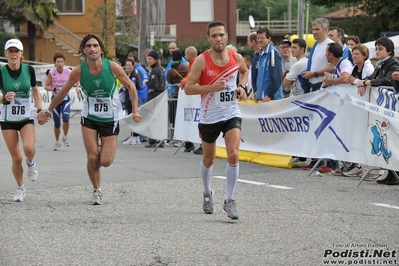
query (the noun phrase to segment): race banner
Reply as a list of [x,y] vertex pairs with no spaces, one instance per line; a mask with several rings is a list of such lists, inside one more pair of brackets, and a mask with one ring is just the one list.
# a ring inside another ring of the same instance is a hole
[[368,164],[371,165],[390,169],[399,170],[399,124],[397,110],[399,110],[399,96],[393,92],[382,88],[371,88],[370,102],[375,102],[378,107],[379,111],[384,113],[386,115],[383,116],[375,112],[369,112],[369,121],[366,140],[365,152]]
[[[352,161],[365,162],[365,155],[359,151],[366,137],[367,119],[368,113],[324,91],[306,94],[267,103],[251,104],[239,104],[242,115],[242,136],[240,149],[250,151],[309,157],[338,159]],[[181,103],[179,97],[177,114],[187,113],[188,108],[194,116],[188,117],[183,115],[176,117],[176,132],[195,132],[190,138],[194,140],[199,131],[179,127],[177,126],[198,127],[194,124],[199,122],[198,111],[200,105],[199,101],[193,101],[194,105],[190,107]],[[344,90],[351,94],[356,95],[357,90],[352,86],[339,86],[336,90]],[[216,145],[224,147],[224,140],[219,138]],[[349,130],[347,125],[356,125]],[[186,111],[178,110],[184,107]]]
[[[83,98],[79,98],[75,87],[74,87],[69,91],[70,101],[70,106],[71,112],[76,111],[81,111],[83,106],[82,99]],[[42,96],[42,105],[43,109],[44,109],[48,108],[51,102],[52,96],[52,92],[50,91],[45,90],[44,87],[38,87]],[[36,107],[32,95],[31,97],[31,106],[32,110],[36,110]]]
[[131,114],[125,117],[121,120],[129,127],[131,131],[154,139],[160,140],[167,139],[167,135],[168,129],[167,125],[168,121],[168,108],[167,91],[165,91],[154,99],[150,101],[139,107],[139,112],[143,119],[138,123],[134,122],[132,118]]
[[190,141],[196,143],[201,143],[198,132],[198,128],[200,107],[200,95],[191,95],[189,96],[185,94],[184,90],[180,90],[178,97],[178,101],[176,115],[174,135],[173,138],[177,140],[181,140]]

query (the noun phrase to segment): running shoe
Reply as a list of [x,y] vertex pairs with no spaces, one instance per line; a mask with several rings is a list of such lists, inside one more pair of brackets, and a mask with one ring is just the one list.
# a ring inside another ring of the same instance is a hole
[[38,170],[36,169],[36,165],[34,159],[33,162],[30,164],[29,165],[28,160],[26,160],[26,161],[28,168],[28,179],[32,181],[32,182],[36,181],[38,174]]
[[226,214],[227,220],[235,220],[239,219],[239,216],[236,210],[236,205],[235,201],[231,199],[231,200],[226,201],[225,199],[223,206],[223,210]]
[[304,170],[308,170],[308,171],[312,169],[314,166],[314,164],[309,164],[307,165],[303,165],[302,168]]
[[56,141],[54,146],[53,149],[54,151],[58,151],[60,149],[61,145],[62,144],[58,141]]
[[133,138],[135,138],[135,144],[137,145],[141,144],[140,138],[141,137],[137,136]]
[[22,202],[24,201],[25,193],[26,190],[23,188],[17,188],[17,189],[14,195],[14,198],[13,198],[15,202]]
[[63,141],[65,146],[68,147],[71,145],[71,144],[67,136],[63,136],[62,141]]
[[91,201],[90,202],[91,205],[100,205],[102,204],[101,200],[102,202],[102,194],[101,189],[95,189],[93,192]]
[[213,214],[215,211],[213,200],[214,191],[212,190],[210,194],[207,194],[203,193],[203,209],[204,213],[209,214]]
[[343,175],[343,171],[342,170],[344,169],[340,168],[338,168],[334,170],[330,173],[334,174],[332,175],[341,176]]
[[349,177],[356,177],[362,175],[364,171],[362,167],[360,166],[356,166],[354,167],[350,170],[346,172],[343,172],[343,175]]
[[324,165],[322,165],[319,169],[318,171],[321,173],[331,173],[332,171],[332,169],[331,168]]
[[201,145],[198,149],[193,152],[195,154],[203,154],[202,146]]
[[131,137],[127,139],[127,140],[122,143],[125,145],[132,145],[136,144],[135,141],[134,137],[132,135]]

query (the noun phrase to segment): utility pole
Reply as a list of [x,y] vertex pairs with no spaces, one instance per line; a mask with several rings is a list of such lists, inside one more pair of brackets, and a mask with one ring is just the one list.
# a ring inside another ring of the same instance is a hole
[[297,30],[298,38],[303,39],[304,31],[304,17],[303,4],[303,0],[298,0],[298,28]]
[[288,19],[288,30],[289,34],[292,34],[292,27],[291,18],[292,20],[291,7],[292,3],[291,0],[288,0],[288,9],[287,11],[288,15],[287,13]]
[[273,7],[266,7],[267,11],[268,19],[268,28],[270,31],[270,9]]
[[145,53],[147,48],[147,43],[148,35],[147,30],[148,32],[147,26],[148,28],[148,0],[140,0],[140,33],[139,44],[138,55],[139,59],[142,64],[146,62],[146,57]]

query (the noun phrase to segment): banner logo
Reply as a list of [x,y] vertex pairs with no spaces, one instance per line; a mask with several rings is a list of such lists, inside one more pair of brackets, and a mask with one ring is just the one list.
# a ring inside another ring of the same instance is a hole
[[378,156],[382,156],[387,164],[389,164],[389,160],[392,155],[392,151],[388,151],[387,146],[387,142],[388,138],[387,136],[387,132],[389,129],[391,124],[386,122],[385,121],[381,122],[378,120],[376,120],[376,124],[372,127],[371,126],[371,131],[373,134],[373,138],[370,142],[371,146],[371,154],[374,155]]
[[22,82],[15,82],[17,83],[12,83],[13,87],[17,90],[19,90],[21,83]]
[[97,88],[99,88],[101,81],[101,79],[96,79],[98,80],[93,80],[93,81],[95,84]]
[[343,141],[337,134],[330,124],[332,122],[336,115],[336,113],[327,109],[324,107],[319,105],[303,102],[296,100],[297,101],[292,101],[292,103],[303,109],[314,112],[316,114],[322,119],[321,123],[314,133],[316,137],[316,141],[326,128],[330,130],[346,152],[350,152],[349,150]]

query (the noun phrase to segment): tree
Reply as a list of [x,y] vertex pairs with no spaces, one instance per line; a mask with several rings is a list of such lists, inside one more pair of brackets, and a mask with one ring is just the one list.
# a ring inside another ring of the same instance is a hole
[[[288,19],[287,15],[288,11],[288,0],[283,1],[279,0],[237,0],[236,5],[237,9],[240,9],[239,14],[239,20],[244,21],[248,20],[249,15],[252,15],[256,21],[265,21],[268,19],[268,15],[266,7],[272,7],[270,11],[270,20],[281,20]],[[314,6],[310,9],[309,20],[310,21],[326,13],[330,12],[334,10],[336,6],[332,5],[333,6]],[[296,21],[298,12],[298,0],[291,0],[291,19]]]
[[93,14],[93,18],[90,18],[90,24],[94,31],[101,37],[104,42],[105,47],[104,56],[108,59],[113,57],[109,51],[110,47],[115,47],[120,56],[127,56],[130,51],[130,44],[137,44],[137,37],[136,39],[138,24],[137,17],[125,12],[134,4],[134,0],[124,0],[123,4],[111,3],[106,3],[99,5],[93,10],[89,9],[89,12]]
[[28,56],[30,61],[35,61],[35,56],[36,40],[37,30],[44,32],[54,23],[54,19],[59,19],[55,3],[51,0],[0,0],[1,13],[12,25],[17,26],[27,25],[28,39]]
[[10,33],[4,32],[0,32],[0,48],[1,46],[0,52],[0,56],[2,57],[6,56],[4,54],[4,49],[1,49],[4,47],[6,42],[10,39],[18,39],[16,35]]
[[361,11],[361,15],[352,16],[348,16],[346,20],[339,25],[349,34],[359,36],[362,42],[373,40],[379,37],[381,32],[386,31],[399,31],[399,20],[396,18],[399,13],[399,1],[375,0],[309,0],[312,5],[323,6],[331,6],[338,3],[347,7],[354,7]]

